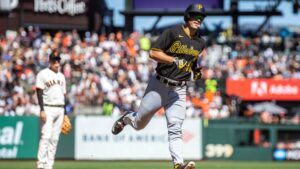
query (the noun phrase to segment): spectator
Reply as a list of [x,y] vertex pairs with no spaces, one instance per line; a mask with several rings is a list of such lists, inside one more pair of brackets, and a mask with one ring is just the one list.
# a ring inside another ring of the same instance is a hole
[[[148,53],[152,38],[150,34],[140,35],[135,31],[128,37],[124,37],[121,31],[107,35],[103,34],[99,35],[93,32],[87,32],[82,40],[77,31],[65,32],[59,31],[53,35],[47,33],[43,33],[36,27],[31,26],[26,29],[21,27],[17,32],[11,32],[6,36],[0,36],[0,115],[35,115],[39,112],[34,92],[35,74],[41,69],[47,66],[47,57],[53,49],[59,49],[62,53],[62,71],[69,82],[68,92],[69,105],[73,110],[80,106],[95,106],[106,107],[102,113],[107,115],[118,116],[123,108],[134,110],[140,101],[147,82],[156,65],[153,61],[149,60]],[[299,36],[285,40],[277,34],[263,33],[262,35],[258,34],[254,37],[234,37],[229,27],[211,45],[207,46],[207,56],[198,62],[203,66],[204,77],[188,90],[188,117],[202,117],[225,118],[233,116],[233,112],[238,111],[236,100],[225,96],[225,86],[226,78],[243,79],[262,78],[285,79],[289,78],[300,79],[300,54],[290,52],[300,50]],[[299,124],[299,116],[293,116],[290,121]],[[264,113],[262,120],[268,122],[268,116]],[[205,90],[198,87],[206,85]],[[108,107],[104,103],[110,103]]]

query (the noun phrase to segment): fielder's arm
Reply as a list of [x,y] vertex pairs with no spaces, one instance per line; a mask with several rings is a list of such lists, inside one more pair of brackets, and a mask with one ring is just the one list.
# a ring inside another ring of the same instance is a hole
[[44,111],[43,96],[43,90],[38,88],[36,89],[37,93],[37,97],[40,108],[40,111]]
[[37,97],[40,108],[40,117],[43,122],[46,122],[46,115],[44,111],[43,95],[43,90],[38,88],[36,89],[37,95]]

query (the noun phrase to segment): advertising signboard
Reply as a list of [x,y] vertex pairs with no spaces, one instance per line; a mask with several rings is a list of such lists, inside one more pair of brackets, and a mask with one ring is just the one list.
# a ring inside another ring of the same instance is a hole
[[37,117],[30,117],[26,116],[16,117],[9,117],[1,116],[0,119],[0,159],[29,159],[36,158],[39,134],[39,122]]
[[[75,159],[84,159],[109,160],[113,159],[140,160],[156,160],[171,159],[171,157],[168,148],[169,147],[168,142],[167,127],[165,118],[153,118],[144,130],[136,131],[127,125],[123,132],[116,136],[111,134],[111,127],[116,119],[108,117],[84,116],[80,116],[76,118],[75,141]],[[201,123],[199,119],[188,119],[184,122],[183,129],[183,154],[186,159],[196,159],[198,160],[202,158],[201,141]]]
[[4,0],[0,1],[0,11],[10,11],[17,7],[19,3],[19,1],[17,0]]
[[70,0],[35,0],[34,3],[34,11],[37,12],[57,13],[62,14],[67,14],[72,16],[74,15],[86,13],[85,12],[86,5],[84,1]]
[[300,100],[300,80],[292,79],[284,79],[280,80],[268,79],[253,79],[237,80],[227,79],[226,84],[226,93],[229,95],[233,95],[241,97],[244,100],[290,100],[288,101],[295,100]]
[[273,153],[273,159],[276,161],[299,161],[300,159],[300,149],[275,149]]

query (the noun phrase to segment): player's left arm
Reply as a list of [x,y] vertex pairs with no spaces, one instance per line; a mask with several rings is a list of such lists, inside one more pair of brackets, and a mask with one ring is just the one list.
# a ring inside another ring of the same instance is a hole
[[203,49],[198,58],[196,61],[196,62],[193,63],[192,70],[192,74],[191,79],[192,81],[196,81],[202,78],[202,68],[201,64],[202,60],[204,60],[207,55],[206,48],[203,48]]

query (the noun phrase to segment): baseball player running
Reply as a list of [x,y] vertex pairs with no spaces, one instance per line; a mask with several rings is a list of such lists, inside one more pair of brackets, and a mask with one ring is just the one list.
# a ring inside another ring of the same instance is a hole
[[60,60],[61,59],[57,51],[50,55],[49,60],[49,67],[42,70],[37,74],[36,83],[38,101],[40,108],[41,130],[41,136],[39,144],[38,152],[37,157],[37,169],[52,169],[53,167],[59,137],[64,119],[65,105],[66,83],[65,78],[63,74],[59,72]]
[[185,164],[182,155],[182,125],[185,118],[186,110],[186,82],[201,79],[201,68],[197,67],[197,59],[205,47],[205,41],[197,35],[197,31],[206,16],[204,6],[201,4],[192,4],[187,7],[184,16],[185,24],[173,27],[164,31],[150,51],[150,57],[158,62],[156,70],[156,76],[152,78],[149,82],[143,98],[137,112],[126,111],[123,116],[118,119],[114,124],[112,128],[112,133],[116,135],[121,132],[126,125],[131,125],[134,129],[139,130],[143,129],[148,123],[157,111],[162,107],[164,107],[166,114],[168,133],[169,149],[174,165],[174,169],[195,169],[195,163],[191,161]]

